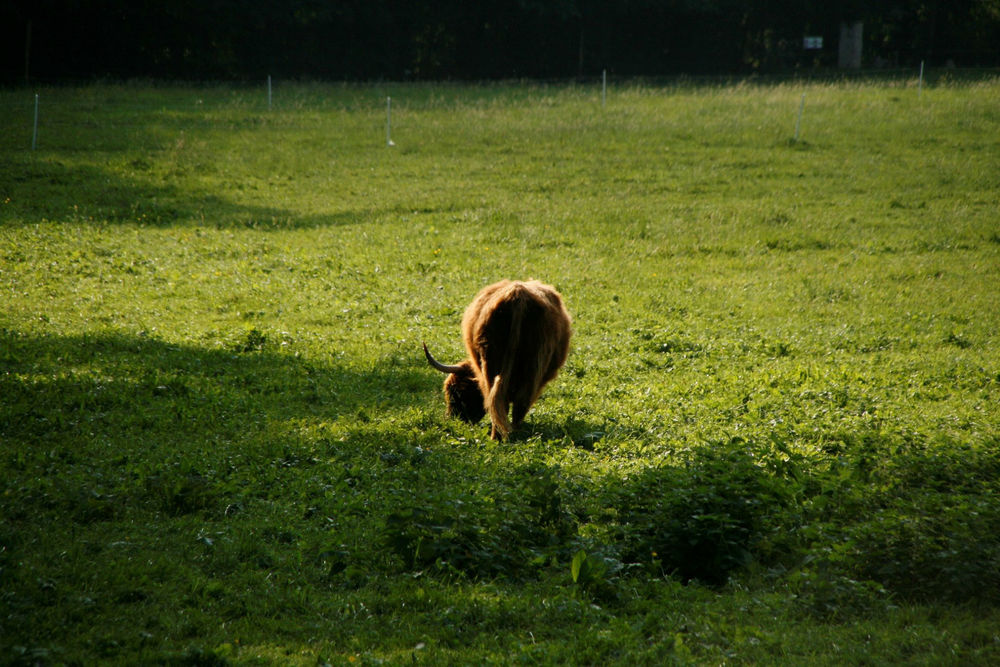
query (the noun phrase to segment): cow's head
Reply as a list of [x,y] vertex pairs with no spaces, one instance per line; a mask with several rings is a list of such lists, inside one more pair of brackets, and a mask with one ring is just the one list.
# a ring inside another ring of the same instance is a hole
[[484,398],[475,376],[471,362],[467,360],[455,365],[442,364],[435,359],[424,343],[424,351],[430,365],[436,369],[448,375],[444,383],[444,390],[447,414],[452,417],[456,417],[470,423],[478,423],[485,415]]

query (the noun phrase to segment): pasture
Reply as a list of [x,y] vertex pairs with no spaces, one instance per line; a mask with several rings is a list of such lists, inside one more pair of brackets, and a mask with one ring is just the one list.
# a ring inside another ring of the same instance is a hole
[[[599,89],[580,85],[278,84],[271,108],[258,88],[105,84],[40,90],[37,148],[32,150],[33,93],[0,90],[0,662],[18,664],[996,664],[1000,656],[1000,83],[996,78],[916,87],[913,81],[612,87],[603,105]],[[570,359],[508,443],[490,441],[488,420],[472,427],[444,417],[440,374],[426,366],[421,341],[449,363],[461,359],[461,311],[480,287],[499,279],[534,277],[558,287],[575,322]],[[392,96],[392,147],[386,145],[386,98]],[[799,140],[792,138],[804,93]]]

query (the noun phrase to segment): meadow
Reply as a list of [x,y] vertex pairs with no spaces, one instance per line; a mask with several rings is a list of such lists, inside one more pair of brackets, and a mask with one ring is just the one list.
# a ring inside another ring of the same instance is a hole
[[[32,150],[33,92],[0,90],[0,662],[7,664],[470,664],[997,664],[1000,653],[1000,79],[977,80],[800,82],[718,85],[618,84],[607,93],[583,84],[278,84],[270,107],[263,91],[251,87],[106,84],[42,89],[36,150]],[[575,320],[570,359],[509,442],[492,442],[485,422],[471,426],[444,417],[440,374],[425,365],[421,341],[445,361],[459,361],[461,311],[481,287],[500,279],[534,277],[557,286]],[[386,98],[392,97],[392,142],[386,143]]]

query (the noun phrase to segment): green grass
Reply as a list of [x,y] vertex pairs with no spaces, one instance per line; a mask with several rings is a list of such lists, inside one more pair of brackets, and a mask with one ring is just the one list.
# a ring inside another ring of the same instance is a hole
[[[263,91],[226,87],[96,86],[40,90],[38,149],[31,152],[33,95],[0,90],[0,662],[19,664],[991,664],[1000,657],[1000,82],[993,79],[916,89],[912,82],[614,88],[602,108],[599,90],[578,86],[282,85],[268,110]],[[419,344],[426,340],[443,360],[459,359],[461,311],[481,286],[504,277],[541,279],[559,287],[575,320],[571,357],[510,443],[490,442],[486,425],[469,426],[444,418],[439,374],[426,366]],[[394,148],[385,146],[385,99],[392,96]],[[802,94],[806,94],[799,142],[792,137]]]

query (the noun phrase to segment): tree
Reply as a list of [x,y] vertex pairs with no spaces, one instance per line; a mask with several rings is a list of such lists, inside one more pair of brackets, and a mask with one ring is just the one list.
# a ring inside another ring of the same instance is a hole
[[[604,68],[619,76],[642,75],[774,72],[831,65],[841,21],[864,21],[866,56],[909,66],[924,59],[934,65],[1000,65],[1000,0],[844,0],[836,4],[817,0],[505,0],[413,2],[409,0],[181,0],[9,0],[0,6],[0,26],[3,81],[14,82],[28,78],[74,79],[90,77],[224,79],[262,78],[270,74],[285,77],[314,77],[334,79],[549,78],[597,76]],[[818,54],[803,52],[801,39],[805,34],[824,35],[830,46]]]

